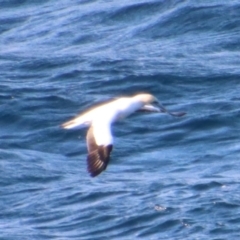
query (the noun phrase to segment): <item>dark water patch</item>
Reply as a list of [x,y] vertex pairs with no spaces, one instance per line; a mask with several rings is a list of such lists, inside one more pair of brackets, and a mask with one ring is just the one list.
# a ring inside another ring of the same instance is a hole
[[[230,11],[226,15],[226,5],[219,4],[210,6],[199,6],[195,5],[191,6],[186,4],[182,4],[182,6],[165,13],[159,20],[154,23],[151,27],[147,26],[146,30],[141,33],[142,36],[147,36],[153,38],[167,37],[171,37],[183,35],[189,35],[192,33],[203,33],[217,31],[224,29],[225,23],[230,24],[228,19],[234,19],[232,22],[232,27],[235,28],[237,27],[236,17],[231,18],[238,10],[230,6],[229,9]],[[171,30],[174,29],[174,31]]]
[[213,188],[220,187],[222,187],[222,184],[217,182],[207,182],[209,183],[201,184],[197,184],[193,186],[193,189],[197,191],[204,191],[209,190]]
[[[10,2],[6,0],[3,0],[2,3],[2,7],[5,8],[13,8],[17,7],[28,6],[32,4],[34,7],[36,4],[40,4],[43,2],[36,0],[34,2],[34,4],[32,1],[26,0],[14,0]],[[44,2],[49,2],[50,0],[46,1]]]
[[34,70],[34,72],[42,71],[44,68],[44,71],[47,71],[49,69],[59,68],[62,66],[66,66],[66,64],[71,63],[71,60],[67,59],[58,58],[47,58],[43,59],[35,58],[31,58],[33,59],[23,61],[19,64],[18,69],[18,70],[26,72]]
[[121,7],[123,8],[118,9],[113,13],[112,13],[109,21],[117,22],[121,22],[123,24],[128,24],[132,22],[136,24],[138,24],[145,21],[149,19],[149,10],[154,16],[157,12],[158,14],[163,11],[163,7],[161,7],[165,4],[162,2],[159,3],[155,2],[144,2],[140,3],[136,3],[131,5],[125,6]]
[[236,217],[236,218],[228,220],[229,224],[235,224],[239,222],[240,221],[239,217]]
[[218,207],[222,209],[238,209],[239,208],[239,204],[230,203],[226,202],[217,202],[216,201],[215,206],[217,209]]
[[181,224],[179,221],[180,220],[168,220],[170,221],[165,221],[161,223],[154,226],[150,226],[152,227],[148,230],[144,231],[138,235],[141,237],[144,237],[153,235],[153,236],[157,234],[155,233],[159,233],[167,231],[169,229],[178,228]]
[[82,71],[80,71],[76,69],[72,70],[71,72],[67,72],[59,74],[56,76],[55,76],[53,80],[57,81],[58,79],[62,79],[64,81],[70,80],[71,81],[73,79],[80,78],[82,75],[83,74]]
[[23,24],[28,20],[28,17],[18,16],[13,16],[10,18],[5,18],[7,17],[0,19],[1,23],[0,32],[0,34],[3,34],[5,32],[15,28],[22,25]]

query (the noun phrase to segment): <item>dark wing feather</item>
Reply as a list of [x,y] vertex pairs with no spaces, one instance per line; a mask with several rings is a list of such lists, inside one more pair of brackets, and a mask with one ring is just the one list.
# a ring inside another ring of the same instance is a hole
[[87,134],[87,146],[88,150],[87,163],[87,167],[88,171],[92,177],[94,177],[98,175],[103,171],[105,170],[108,164],[110,158],[110,154],[112,150],[112,145],[104,146],[98,146],[95,141],[95,139],[93,133],[93,127],[91,126],[88,131]]

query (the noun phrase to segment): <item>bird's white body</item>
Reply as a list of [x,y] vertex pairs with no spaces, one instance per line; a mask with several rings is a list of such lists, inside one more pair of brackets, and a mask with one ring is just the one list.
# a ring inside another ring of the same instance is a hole
[[142,104],[138,102],[134,99],[127,97],[123,97],[125,98],[120,98],[107,103],[96,107],[91,109],[88,111],[78,116],[72,120],[68,122],[64,128],[67,129],[71,129],[71,128],[87,126],[91,125],[94,121],[94,120],[108,122],[111,124],[119,119],[122,119],[128,116],[137,110],[141,108]]
[[[95,137],[96,143],[99,145],[108,145],[113,143],[113,138],[111,132],[111,124],[116,121],[124,118],[130,115],[142,107],[144,104],[140,102],[136,98],[132,97],[122,97],[102,105],[96,107],[78,116],[72,120],[65,124],[64,128],[66,129],[77,128],[91,125],[93,128],[93,133]],[[156,108],[152,108],[156,111]]]

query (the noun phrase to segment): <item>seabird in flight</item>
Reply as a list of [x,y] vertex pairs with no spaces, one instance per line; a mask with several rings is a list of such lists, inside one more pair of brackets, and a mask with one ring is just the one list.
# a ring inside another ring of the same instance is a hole
[[67,129],[77,128],[86,126],[89,127],[86,138],[87,142],[88,155],[87,158],[87,167],[88,171],[92,177],[96,176],[106,169],[110,158],[110,154],[113,148],[113,137],[111,131],[111,126],[114,122],[124,118],[139,110],[142,111],[158,112],[167,113],[173,116],[179,117],[185,115],[185,112],[170,112],[165,108],[161,104],[153,95],[146,93],[142,93],[129,97],[122,97],[115,99],[103,104],[93,107],[85,111],[71,120],[66,122],[61,125],[62,128]]

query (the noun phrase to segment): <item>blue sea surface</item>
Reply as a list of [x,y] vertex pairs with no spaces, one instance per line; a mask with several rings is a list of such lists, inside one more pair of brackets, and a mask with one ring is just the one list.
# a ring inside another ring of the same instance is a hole
[[[2,0],[0,6],[0,185],[0,240],[40,240],[53,239],[62,240],[77,239],[84,240],[103,239],[200,240],[205,239],[217,240],[240,239],[240,89],[240,2],[236,0],[230,1],[216,0],[210,1],[184,0],[125,0],[121,1],[103,0],[60,0],[56,1]],[[61,124],[93,104],[118,96],[131,95],[139,92],[153,93],[169,111],[187,111],[187,116],[177,118],[164,114],[137,114],[114,125],[113,130],[115,143],[108,168],[96,178],[91,178],[86,169],[86,130],[65,130],[60,128]]]

